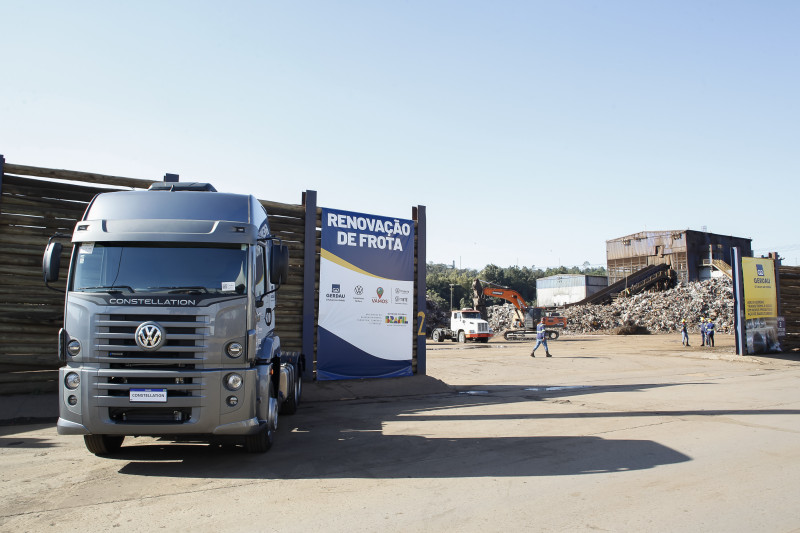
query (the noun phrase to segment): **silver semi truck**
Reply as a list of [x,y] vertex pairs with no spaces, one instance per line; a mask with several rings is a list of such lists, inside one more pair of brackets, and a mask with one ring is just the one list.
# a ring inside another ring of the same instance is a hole
[[[74,229],[62,328],[59,334],[58,355],[64,365],[60,370],[58,434],[84,436],[87,449],[100,456],[118,451],[126,436],[154,436],[168,439],[243,444],[249,452],[264,452],[271,448],[280,413],[293,414],[300,400],[304,359],[301,354],[283,352],[275,328],[276,291],[288,275],[288,249],[270,231],[266,210],[254,196],[219,193],[208,183],[156,183],[147,191],[126,191],[97,194]],[[45,283],[58,281],[62,246],[54,235],[42,257]]]

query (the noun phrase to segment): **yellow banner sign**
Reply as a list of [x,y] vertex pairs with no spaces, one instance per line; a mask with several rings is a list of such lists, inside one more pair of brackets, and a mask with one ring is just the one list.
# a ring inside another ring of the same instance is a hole
[[745,306],[745,319],[777,317],[777,284],[773,259],[757,258],[750,258],[744,257],[742,261],[742,272]]

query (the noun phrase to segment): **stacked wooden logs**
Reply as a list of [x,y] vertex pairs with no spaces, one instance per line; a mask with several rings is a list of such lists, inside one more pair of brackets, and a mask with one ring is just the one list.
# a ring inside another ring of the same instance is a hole
[[779,286],[779,314],[785,318],[786,324],[786,337],[783,342],[783,346],[784,350],[800,350],[800,267],[794,266],[782,266],[778,268]]

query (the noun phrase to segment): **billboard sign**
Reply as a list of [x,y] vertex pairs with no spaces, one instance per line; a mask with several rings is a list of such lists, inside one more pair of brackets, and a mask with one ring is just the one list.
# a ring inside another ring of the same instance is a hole
[[742,257],[741,262],[742,283],[743,291],[744,332],[746,353],[753,354],[781,351],[779,340],[779,328],[781,321],[777,314],[777,281],[774,260],[766,258],[758,258]]
[[407,376],[412,375],[414,262],[414,221],[324,208],[322,214],[317,363],[317,379],[324,380]]

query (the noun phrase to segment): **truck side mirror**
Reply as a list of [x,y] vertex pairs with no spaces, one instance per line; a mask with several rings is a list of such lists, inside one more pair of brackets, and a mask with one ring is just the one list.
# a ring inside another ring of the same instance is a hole
[[63,245],[57,242],[49,242],[44,252],[42,265],[44,281],[46,283],[58,281],[59,278],[60,262]]
[[288,279],[289,257],[288,246],[280,244],[282,245],[272,245],[272,252],[270,258],[270,281],[272,284],[279,285],[286,283]]

